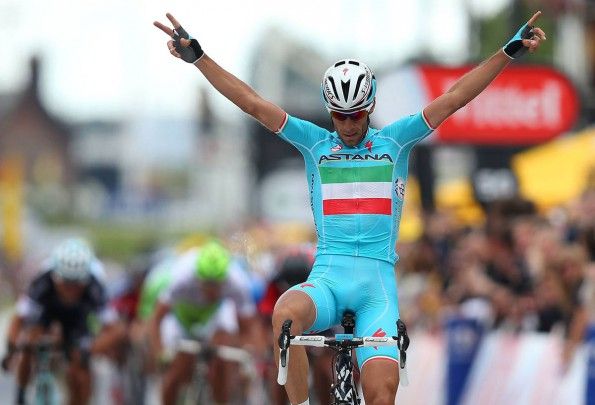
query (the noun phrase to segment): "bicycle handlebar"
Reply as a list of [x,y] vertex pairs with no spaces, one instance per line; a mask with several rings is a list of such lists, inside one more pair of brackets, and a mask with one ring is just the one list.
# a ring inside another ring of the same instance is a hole
[[281,333],[278,340],[280,352],[277,382],[281,385],[285,385],[287,381],[287,376],[289,356],[289,345],[321,347],[330,347],[338,349],[352,349],[360,347],[368,347],[391,346],[397,347],[399,351],[400,382],[405,386],[409,385],[408,374],[406,364],[406,351],[410,343],[405,324],[400,320],[397,321],[398,336],[380,337],[369,336],[363,337],[354,337],[350,334],[339,334],[334,337],[328,337],[320,335],[304,335],[290,336],[291,320],[286,320],[283,325]]
[[346,339],[338,339],[335,337],[327,337],[320,335],[301,335],[297,336],[291,336],[291,345],[322,347],[343,347],[348,348],[367,347],[390,346],[398,347],[399,343],[396,337],[357,337]]
[[20,352],[45,352],[53,354],[62,352],[63,346],[59,340],[52,337],[42,337],[38,342],[26,343],[17,344],[4,354],[0,362],[0,367],[4,372],[8,372],[10,369],[10,363],[14,355]]
[[196,340],[188,339],[182,339],[179,343],[177,349],[178,351],[191,354],[212,353],[224,360],[235,362],[241,364],[242,370],[251,375],[257,374],[257,370],[255,364],[254,356],[247,350],[231,346],[206,344]]

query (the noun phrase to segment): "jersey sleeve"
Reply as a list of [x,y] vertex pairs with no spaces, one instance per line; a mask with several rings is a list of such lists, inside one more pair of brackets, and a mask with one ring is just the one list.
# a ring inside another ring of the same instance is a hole
[[50,269],[46,268],[33,280],[31,282],[26,292],[19,300],[17,304],[17,314],[28,322],[36,322],[42,314],[44,305],[47,300],[47,297],[52,294],[52,285]]
[[327,136],[330,132],[310,122],[288,115],[287,115],[286,120],[277,134],[284,140],[295,146],[299,149],[300,147],[308,149]]
[[175,260],[170,269],[171,277],[171,282],[159,293],[158,300],[160,302],[167,305],[173,305],[174,301],[178,295],[180,290],[184,290],[185,287],[194,283],[195,279],[195,264],[198,256],[197,249],[192,249]]
[[383,131],[387,133],[400,144],[404,146],[405,145],[413,142],[415,144],[431,134],[433,130],[421,112],[404,117],[383,128]]
[[24,319],[26,323],[32,323],[37,321],[40,317],[44,308],[38,303],[27,295],[22,295],[19,299],[16,306],[16,313],[20,318]]

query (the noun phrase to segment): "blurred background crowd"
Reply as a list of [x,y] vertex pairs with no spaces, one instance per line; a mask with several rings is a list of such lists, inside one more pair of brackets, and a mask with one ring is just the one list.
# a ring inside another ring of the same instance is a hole
[[398,247],[400,259],[397,268],[401,314],[411,329],[439,333],[446,314],[467,312],[495,330],[554,332],[565,338],[564,360],[569,361],[595,315],[595,0],[428,0],[412,2],[357,1],[300,2],[289,14],[268,1],[199,5],[178,1],[174,5],[140,1],[124,5],[114,1],[73,4],[62,0],[41,6],[35,1],[0,0],[0,87],[0,309],[9,311],[45,256],[64,236],[81,235],[91,241],[113,280],[130,271],[143,258],[168,246],[216,235],[247,260],[256,279],[274,278],[276,255],[286,247],[315,240],[306,181],[299,153],[247,118],[211,91],[199,73],[169,57],[161,34],[150,24],[171,10],[212,57],[290,113],[329,128],[331,124],[319,99],[319,80],[326,66],[343,56],[362,59],[373,68],[379,83],[378,106],[371,123],[377,127],[420,109],[455,76],[497,50],[536,9],[544,12],[539,22],[549,37],[538,53],[513,64],[492,91],[458,113],[413,153]]

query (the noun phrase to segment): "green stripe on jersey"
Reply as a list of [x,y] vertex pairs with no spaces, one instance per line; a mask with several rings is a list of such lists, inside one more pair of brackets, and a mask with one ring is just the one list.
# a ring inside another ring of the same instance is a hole
[[358,167],[341,168],[329,167],[319,167],[321,178],[322,184],[335,183],[371,182],[392,182],[392,177],[393,165],[382,165],[380,166]]

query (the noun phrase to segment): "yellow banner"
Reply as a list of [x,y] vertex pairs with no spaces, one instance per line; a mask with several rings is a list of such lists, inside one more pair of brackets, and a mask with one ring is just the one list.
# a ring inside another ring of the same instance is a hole
[[1,234],[1,246],[5,256],[9,262],[15,263],[21,260],[23,253],[22,219],[23,203],[24,198],[23,193],[23,166],[22,159],[18,157],[12,157],[0,162],[0,216],[3,227],[3,231]]
[[595,128],[591,128],[572,136],[560,139],[528,150],[518,154],[513,158],[512,166],[518,178],[521,195],[535,202],[542,208],[550,208],[554,206],[563,204],[579,196],[587,187],[590,174],[595,169]]

